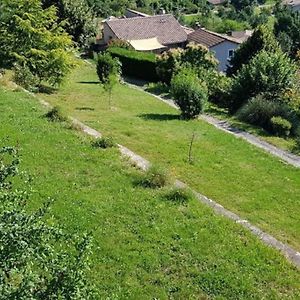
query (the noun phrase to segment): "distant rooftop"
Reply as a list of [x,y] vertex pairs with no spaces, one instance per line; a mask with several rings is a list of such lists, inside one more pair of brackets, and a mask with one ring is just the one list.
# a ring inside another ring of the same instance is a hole
[[139,40],[152,38],[156,37],[161,44],[165,45],[176,44],[186,42],[187,38],[187,34],[184,29],[176,19],[171,15],[154,15],[156,16],[136,17],[127,18],[119,19],[112,19],[105,22],[114,33],[118,39],[127,40]]
[[227,40],[228,41],[238,44],[239,44],[243,42],[239,39],[231,36],[221,34],[206,30],[207,29],[201,28],[196,30],[188,35],[188,39],[189,41],[198,43],[203,45],[209,48],[213,47]]

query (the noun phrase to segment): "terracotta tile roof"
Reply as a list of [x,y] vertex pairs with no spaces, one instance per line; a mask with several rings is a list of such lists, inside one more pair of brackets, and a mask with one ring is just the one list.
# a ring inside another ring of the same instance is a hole
[[166,45],[180,43],[187,41],[187,34],[176,19],[171,15],[155,15],[157,16],[142,17],[138,17],[119,19],[115,19],[107,21],[106,23],[119,39],[126,40],[135,40],[152,38],[156,37],[161,44]]
[[192,33],[188,35],[188,40],[194,42],[201,44],[209,48],[219,44],[226,40],[225,39],[225,38],[212,34],[207,31],[202,29],[197,29],[199,30],[196,30]]
[[188,41],[198,43],[210,48],[219,44],[227,40],[228,41],[239,44],[242,42],[237,39],[224,35],[209,31],[205,29],[198,29],[188,35]]

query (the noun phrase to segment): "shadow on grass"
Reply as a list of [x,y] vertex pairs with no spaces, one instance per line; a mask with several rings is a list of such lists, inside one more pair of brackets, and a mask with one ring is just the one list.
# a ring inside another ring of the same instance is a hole
[[89,107],[76,107],[75,110],[82,111],[93,111],[96,109]]
[[138,117],[143,119],[146,120],[165,121],[172,120],[180,120],[181,118],[182,117],[178,114],[179,115],[169,114],[157,114],[152,113],[148,114],[142,114],[138,115]]
[[38,92],[41,93],[50,95],[56,92],[57,90],[57,88],[49,86],[44,85],[40,85],[38,88]]
[[100,84],[100,82],[98,81],[80,81],[76,83],[83,84],[87,84],[85,85],[94,84]]

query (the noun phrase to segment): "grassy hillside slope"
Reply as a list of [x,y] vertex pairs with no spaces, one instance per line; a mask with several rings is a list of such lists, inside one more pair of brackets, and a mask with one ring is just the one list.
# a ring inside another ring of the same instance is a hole
[[[113,93],[112,110],[108,108],[107,96],[97,81],[97,76],[93,66],[86,65],[77,68],[69,78],[67,83],[56,93],[49,95],[39,95],[53,104],[61,106],[65,112],[80,119],[107,135],[113,135],[118,142],[128,147],[153,162],[161,164],[167,168],[176,176],[197,190],[254,223],[283,241],[290,244],[300,251],[300,224],[299,220],[300,210],[300,170],[287,165],[281,162],[276,158],[242,140],[218,130],[204,121],[196,120],[187,122],[179,119],[179,112],[147,94],[120,84]],[[196,136],[193,148],[193,157],[194,161],[192,165],[187,163],[189,144],[194,131]]]
[[93,263],[91,277],[95,282],[101,299],[169,299],[204,299],[210,297],[221,299],[247,299],[254,298],[279,299],[300,297],[300,272],[294,268],[276,251],[265,246],[238,225],[214,214],[210,210],[194,199],[184,204],[167,201],[165,197],[166,190],[156,190],[146,189],[134,184],[138,172],[121,160],[116,149],[103,150],[92,148],[89,141],[79,133],[69,129],[66,124],[48,122],[43,116],[44,112],[36,100],[21,92],[4,91],[0,86],[0,131],[1,145],[18,145],[22,156],[22,168],[34,176],[34,189],[33,206],[39,206],[44,199],[50,196],[56,199],[52,209],[53,222],[57,222],[71,232],[91,231],[95,239]]

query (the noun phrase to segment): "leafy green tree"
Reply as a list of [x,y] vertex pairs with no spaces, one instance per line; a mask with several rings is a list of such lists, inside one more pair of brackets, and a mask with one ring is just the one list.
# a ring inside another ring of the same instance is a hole
[[0,24],[1,22],[0,33],[0,57],[2,57],[4,64],[11,65],[15,63],[21,67],[27,68],[38,81],[36,85],[40,85],[43,81],[54,85],[59,84],[74,65],[73,53],[72,50],[73,44],[70,37],[57,22],[56,9],[51,7],[47,9],[43,9],[39,0],[2,0],[1,5]]
[[199,44],[190,43],[187,46],[181,57],[182,64],[187,65],[196,69],[198,68],[209,69],[216,69],[218,64],[218,62],[213,53],[206,47]]
[[111,107],[111,103],[112,93],[114,86],[120,81],[121,67],[120,61],[116,58],[114,58],[107,52],[98,55],[97,60],[97,72],[99,79],[100,82],[109,96],[109,107]]
[[0,151],[0,273],[0,299],[16,299],[20,300],[33,299],[91,299],[94,294],[87,278],[87,273],[89,264],[88,257],[91,245],[87,237],[80,238],[75,236],[70,236],[57,227],[49,225],[45,220],[45,215],[48,210],[48,203],[35,212],[28,211],[28,202],[30,198],[30,181],[25,180],[26,190],[19,189],[17,185],[21,178],[29,178],[19,172],[19,160],[16,149],[9,147],[2,147]]
[[[262,50],[246,65],[243,66],[234,79],[233,82],[229,99],[228,105],[231,112],[235,112],[251,98],[261,94],[263,94],[265,99],[268,99],[274,101],[283,101],[285,93],[290,90],[298,90],[298,82],[299,78],[297,65],[285,54],[280,50],[273,52],[269,52]],[[287,103],[292,107],[294,103]]]
[[170,84],[173,74],[177,71],[180,66],[181,62],[181,58],[184,50],[177,48],[179,49],[171,49],[162,53],[162,55],[157,56],[156,63],[156,71],[161,81],[165,83]]
[[[296,57],[297,51],[300,50],[300,13],[294,11],[290,9],[285,6],[277,6],[275,13],[276,20],[274,25],[275,35],[277,36],[280,43],[282,47],[287,53],[293,57]],[[288,44],[288,48],[287,46],[286,42]]]
[[63,26],[66,31],[72,36],[74,42],[76,42],[80,47],[87,46],[92,38],[95,38],[96,34],[96,28],[95,17],[94,17],[91,9],[85,0],[43,0],[43,7],[48,8],[51,6],[55,6],[57,9],[57,14],[59,18],[59,22],[63,22]]
[[184,67],[191,68],[196,70],[198,69],[215,70],[217,66],[218,62],[212,52],[209,51],[208,48],[198,44],[191,43],[187,45],[186,50],[178,49],[172,49],[168,51],[157,57],[157,72],[159,76],[162,81],[168,84],[170,83],[173,75],[179,70]]
[[236,74],[241,67],[249,62],[256,54],[262,50],[273,52],[278,50],[279,46],[272,31],[265,25],[261,25],[254,31],[253,35],[236,50],[235,54],[231,60],[230,59],[230,64],[227,70],[227,74],[232,75]]

